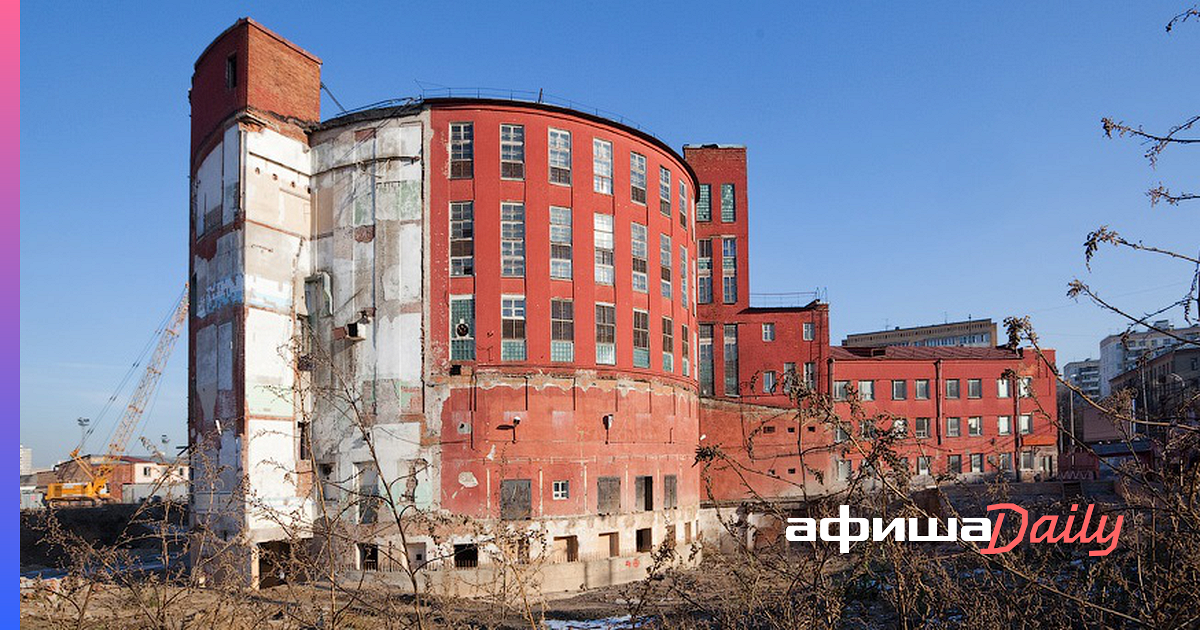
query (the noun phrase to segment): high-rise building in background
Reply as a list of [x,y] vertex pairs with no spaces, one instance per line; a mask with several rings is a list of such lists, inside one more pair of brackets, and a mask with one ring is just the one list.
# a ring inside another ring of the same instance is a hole
[[1085,395],[1096,399],[1102,394],[1101,382],[1100,361],[1089,358],[1084,360],[1071,362],[1064,365],[1062,369],[1062,375],[1065,380]]
[[996,325],[991,319],[973,320],[904,328],[898,327],[886,330],[848,335],[843,341],[843,345],[849,347],[893,346],[936,347],[994,347],[999,345]]
[[1107,396],[1112,392],[1111,381],[1119,375],[1135,368],[1140,360],[1144,361],[1159,355],[1180,343],[1180,339],[1191,341],[1200,341],[1200,325],[1176,329],[1170,320],[1160,320],[1153,323],[1153,327],[1122,334],[1109,335],[1100,341],[1100,395]]

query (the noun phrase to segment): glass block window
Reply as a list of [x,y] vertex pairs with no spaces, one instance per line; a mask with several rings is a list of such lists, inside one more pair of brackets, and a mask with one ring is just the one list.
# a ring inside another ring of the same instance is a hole
[[615,313],[615,306],[606,304],[595,304],[595,324],[596,364],[615,365],[616,318]]
[[707,304],[712,302],[712,239],[700,239],[698,243],[697,276],[697,304]]
[[632,286],[634,291],[648,292],[648,279],[647,275],[648,263],[648,255],[647,232],[646,225],[631,222],[631,246],[632,268]]
[[727,304],[738,302],[737,291],[737,238],[724,238],[722,242],[722,270],[723,292],[723,302]]
[[593,145],[593,158],[594,192],[611,195],[613,190],[613,144],[609,141],[594,138]]
[[726,223],[731,223],[736,221],[735,190],[734,184],[727,183],[721,185],[721,222]]
[[502,179],[520,180],[524,178],[525,144],[524,125],[502,124],[500,128],[501,144],[501,175]]
[[662,358],[663,370],[671,373],[674,369],[674,334],[673,319],[666,317],[662,317]]
[[469,178],[473,177],[473,123],[469,122],[450,123],[450,179]]
[[550,278],[572,280],[572,208],[550,206]]
[[698,366],[701,395],[710,396],[714,395],[714,363],[713,340],[713,324],[700,324],[698,338],[699,366]]
[[501,304],[502,308],[502,334],[501,357],[502,361],[525,361],[526,354],[525,296],[502,296]]
[[631,152],[631,198],[635,203],[646,204],[646,160],[645,156],[635,152]]
[[475,325],[474,296],[452,296],[450,300],[450,360],[455,361],[475,361],[475,348],[474,329]]
[[649,326],[649,314],[645,311],[633,310],[633,346],[634,350],[633,359],[633,367],[648,368],[650,364],[650,358],[649,349],[650,345]]
[[523,203],[505,202],[501,204],[501,252],[502,276],[509,277],[524,277],[525,265],[525,215]]
[[726,324],[723,329],[724,345],[724,396],[739,396],[738,359],[738,337],[736,324]]
[[571,185],[571,134],[567,131],[550,128],[548,132],[550,182],[556,184]]
[[574,358],[574,330],[573,301],[564,299],[551,299],[551,361],[560,362],[572,362]]
[[450,203],[450,271],[452,276],[473,276],[473,202],[468,201]]
[[669,299],[672,298],[672,272],[673,254],[671,237],[665,234],[660,234],[660,289],[662,297]]
[[613,285],[614,281],[614,256],[613,215],[596,213],[594,217],[594,229],[593,233],[595,254],[595,282],[599,284]]
[[708,184],[700,184],[699,187],[696,211],[696,222],[707,222],[711,221],[711,186]]
[[660,167],[660,213],[665,216],[670,216],[671,212],[671,173],[666,167]]

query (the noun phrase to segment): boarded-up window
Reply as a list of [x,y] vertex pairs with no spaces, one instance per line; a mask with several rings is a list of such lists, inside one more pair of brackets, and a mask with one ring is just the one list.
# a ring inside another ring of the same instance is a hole
[[598,484],[598,513],[601,515],[616,514],[620,512],[620,477],[599,477],[597,482]]
[[663,509],[672,509],[677,507],[677,477],[674,475],[664,475],[664,490]]
[[500,498],[501,520],[526,520],[531,518],[531,483],[529,479],[501,480]]
[[649,476],[638,476],[635,480],[635,505],[639,509],[649,511],[653,511],[653,477]]

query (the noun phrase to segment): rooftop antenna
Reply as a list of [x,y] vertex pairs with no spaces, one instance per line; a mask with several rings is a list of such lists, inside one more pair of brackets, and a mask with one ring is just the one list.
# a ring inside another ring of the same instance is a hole
[[543,94],[544,88],[539,88],[538,98],[537,102],[542,104],[543,100]]

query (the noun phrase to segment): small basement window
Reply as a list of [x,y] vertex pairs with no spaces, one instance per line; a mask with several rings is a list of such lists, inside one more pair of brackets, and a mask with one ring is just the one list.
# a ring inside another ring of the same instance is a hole
[[378,546],[373,543],[359,543],[359,553],[360,567],[362,571],[379,571],[379,553]]
[[471,543],[454,545],[453,554],[455,568],[474,568],[478,566],[478,561],[479,557],[477,544]]

